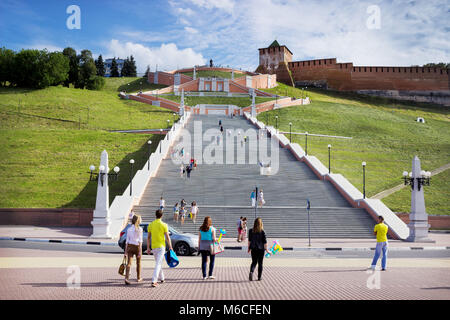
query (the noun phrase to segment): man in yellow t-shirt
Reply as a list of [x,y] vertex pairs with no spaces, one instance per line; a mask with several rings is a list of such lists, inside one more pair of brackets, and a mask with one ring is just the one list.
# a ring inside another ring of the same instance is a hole
[[169,250],[172,250],[172,246],[171,241],[168,230],[168,225],[162,222],[163,213],[159,208],[156,212],[156,219],[152,223],[148,225],[147,252],[149,255],[153,252],[155,260],[155,267],[152,279],[152,287],[156,287],[159,278],[163,284],[165,280],[164,275],[162,268],[162,264],[164,260],[164,257],[166,245],[166,240],[169,246]]
[[378,217],[379,222],[374,229],[374,235],[376,235],[377,240],[377,244],[375,250],[375,254],[371,266],[371,270],[375,270],[376,265],[382,251],[383,255],[382,260],[382,271],[386,270],[387,257],[388,243],[387,238],[388,226],[384,224],[384,219],[382,215]]

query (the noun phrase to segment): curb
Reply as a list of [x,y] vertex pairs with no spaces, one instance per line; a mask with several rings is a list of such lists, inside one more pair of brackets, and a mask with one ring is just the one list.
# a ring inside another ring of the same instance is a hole
[[[114,246],[118,246],[118,244],[114,242],[82,241],[57,240],[55,239],[34,239],[14,237],[0,237],[0,240],[19,241],[37,242],[46,243],[76,244],[89,245]],[[346,248],[338,247],[321,248],[291,247],[284,247],[283,251],[348,251],[374,251],[376,247],[350,247]],[[441,246],[437,247],[405,247],[389,248],[389,251],[409,251],[422,250],[426,251],[437,250],[450,250],[450,246]],[[247,246],[225,246],[224,249],[228,250],[243,251],[247,250]]]
[[88,241],[72,241],[66,240],[46,239],[31,239],[27,238],[9,237],[0,237],[0,240],[20,241],[37,242],[52,243],[73,244],[95,245],[110,246],[117,246],[117,243],[106,242]]

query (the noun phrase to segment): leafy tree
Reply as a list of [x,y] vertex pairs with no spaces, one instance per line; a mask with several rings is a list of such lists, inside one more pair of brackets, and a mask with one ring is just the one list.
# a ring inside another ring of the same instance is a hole
[[97,70],[91,51],[87,50],[82,50],[80,55],[78,56],[79,74],[79,79],[78,84],[80,85],[76,86],[80,88],[85,88],[92,77],[96,75],[97,74]]
[[97,71],[97,75],[102,77],[105,76],[105,69],[104,62],[101,54],[98,58],[95,62],[96,67]]
[[63,50],[63,54],[67,57],[69,58],[69,68],[70,66],[68,77],[64,83],[64,86],[69,87],[70,83],[72,83],[76,88],[79,81],[79,69],[77,55],[76,51],[72,48],[68,47]]
[[58,85],[62,83],[67,79],[69,70],[69,59],[63,54],[59,52],[52,52],[50,53],[46,50],[38,50],[29,49],[25,50],[22,50],[14,56],[14,76],[11,81],[16,85],[21,87],[38,88],[44,88],[53,85]]
[[101,90],[105,85],[106,80],[105,80],[103,76],[99,76],[97,75],[92,77],[91,77],[87,83],[86,88],[90,90]]
[[15,54],[16,54],[13,50],[7,49],[4,47],[0,49],[0,85],[5,86],[8,81],[11,85],[14,73],[14,64]]
[[110,77],[117,77],[121,76],[119,74],[118,67],[115,57],[114,57],[111,64]]
[[39,83],[40,75],[40,70],[39,66],[41,53],[39,50],[31,49],[24,49],[16,54],[14,61],[14,69],[15,71],[12,79],[11,79],[14,84],[20,87],[24,87],[33,88]]
[[70,63],[68,58],[60,52],[49,52],[43,51],[41,57],[42,78],[41,82],[39,86],[43,88],[62,84],[68,79],[70,67]]
[[447,63],[447,64],[443,62],[439,62],[441,63],[429,63],[422,66],[425,67],[431,67],[435,68],[433,67],[444,69],[450,69],[450,63]]

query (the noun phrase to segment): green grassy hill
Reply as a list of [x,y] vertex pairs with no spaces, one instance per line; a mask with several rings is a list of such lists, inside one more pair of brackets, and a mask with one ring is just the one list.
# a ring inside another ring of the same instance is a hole
[[[333,93],[321,90],[310,91],[306,92],[312,101],[311,105],[295,106],[263,113],[257,117],[262,121],[274,126],[276,114],[279,116],[278,123],[281,131],[289,132],[289,122],[292,122],[292,131],[352,137],[351,140],[308,136],[308,154],[318,157],[324,165],[328,167],[328,144],[332,144],[331,153],[331,172],[342,174],[360,190],[363,191],[362,167],[361,162],[366,161],[366,194],[369,198],[382,191],[393,187],[402,183],[402,171],[411,171],[412,158],[416,155],[420,158],[424,170],[430,171],[450,162],[450,111],[448,107],[400,102],[384,99],[362,96],[354,94]],[[425,197],[428,214],[450,214],[449,177],[450,172],[446,171],[432,178],[431,186],[425,188]],[[401,191],[383,200],[394,212],[410,212],[410,189],[406,188]],[[272,93],[301,97],[302,91],[279,83],[277,88],[263,90]],[[305,148],[305,135],[293,135],[293,140]],[[427,123],[422,124],[415,121],[419,117],[423,117]]]
[[0,207],[62,207],[91,208],[95,207],[96,182],[89,182],[88,166],[93,164],[98,168],[101,153],[104,149],[108,151],[110,169],[117,165],[121,168],[119,181],[111,184],[110,199],[113,200],[116,194],[122,194],[129,182],[130,158],[135,159],[135,168],[142,168],[148,156],[148,147],[146,143],[150,138],[154,149],[162,136],[111,133],[106,130],[157,128],[167,128],[167,118],[172,122],[173,113],[165,109],[129,100],[122,100],[117,97],[118,87],[136,82],[136,78],[108,78],[106,87],[102,92],[60,87],[52,87],[41,90],[34,90],[11,88],[0,88],[0,147],[2,154],[0,161]]

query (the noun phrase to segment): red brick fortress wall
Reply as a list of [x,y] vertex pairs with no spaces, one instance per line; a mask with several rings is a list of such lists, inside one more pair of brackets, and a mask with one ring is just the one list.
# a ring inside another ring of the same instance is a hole
[[375,66],[355,66],[351,63],[337,63],[335,58],[330,59],[325,59],[302,61],[296,61],[288,63],[290,69],[295,83],[308,83],[320,85],[321,84],[326,85],[327,88],[342,91],[377,90],[421,91],[446,91],[450,90],[449,81],[449,74],[448,70],[438,68],[416,67],[397,67]]

